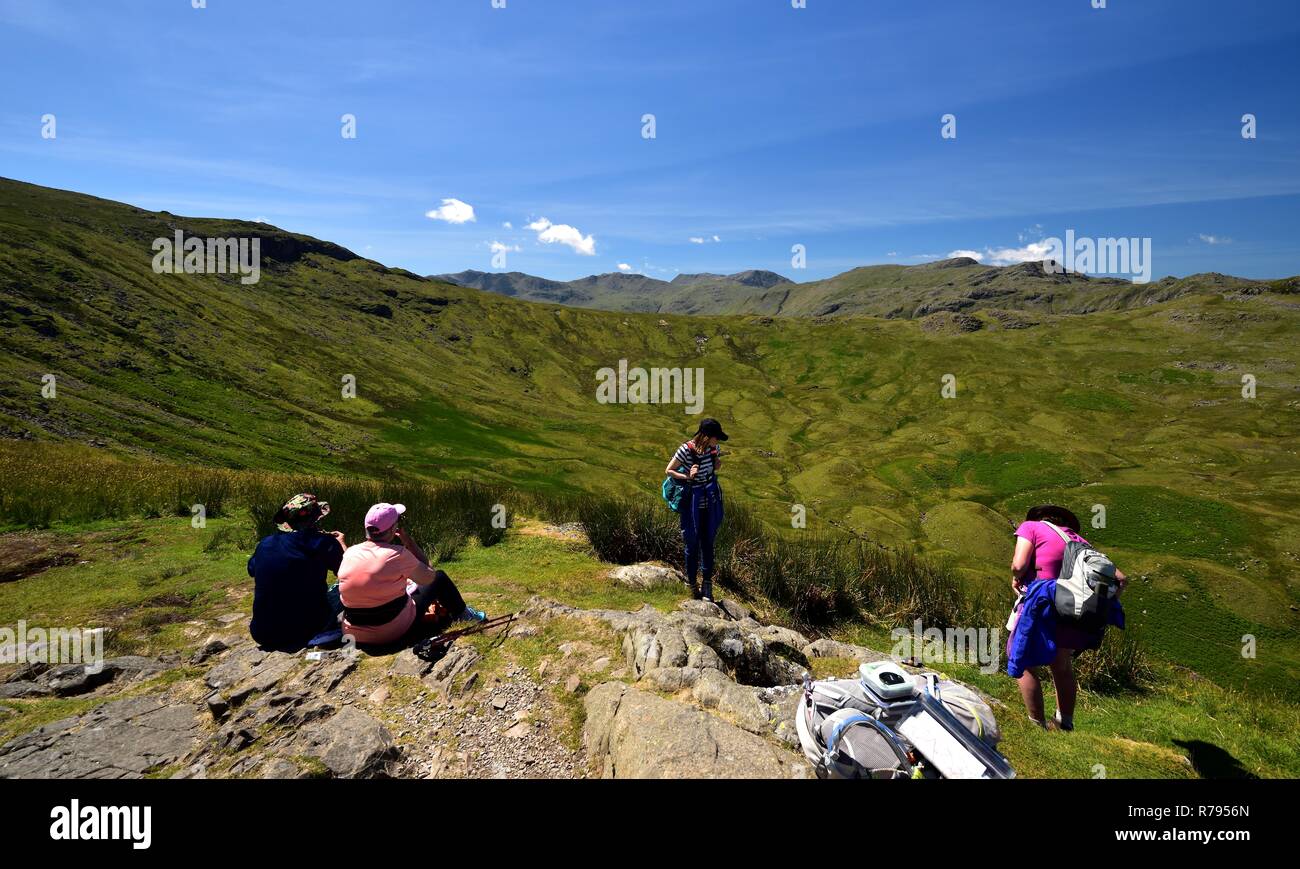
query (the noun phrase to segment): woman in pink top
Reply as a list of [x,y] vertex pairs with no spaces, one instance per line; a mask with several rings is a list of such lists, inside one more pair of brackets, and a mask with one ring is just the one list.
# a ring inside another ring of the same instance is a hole
[[486,614],[467,606],[453,582],[444,571],[432,569],[424,552],[398,522],[406,507],[400,504],[382,503],[372,506],[365,519],[367,540],[347,549],[338,570],[340,596],[344,609],[343,630],[361,644],[382,646],[404,641],[417,622],[435,601],[459,620],[486,621]]
[[[1073,541],[1088,543],[1080,534],[1080,521],[1069,509],[1053,505],[1042,505],[1030,509],[1024,522],[1015,530],[1016,544],[1012,565],[1012,591],[1021,595],[1032,580],[1058,579],[1065,551],[1066,543],[1053,527],[1058,528]],[[1049,666],[1057,697],[1056,726],[1063,730],[1073,730],[1072,718],[1077,696],[1077,685],[1072,662],[1077,650],[1090,647],[1091,637],[1079,628],[1068,624],[1058,624],[1056,633],[1057,655]],[[1033,668],[1027,668],[1017,681],[1031,721],[1040,726],[1046,726],[1041,680]],[[1127,580],[1123,573],[1116,569],[1116,577],[1122,590]],[[1014,629],[1014,620],[1008,627]]]

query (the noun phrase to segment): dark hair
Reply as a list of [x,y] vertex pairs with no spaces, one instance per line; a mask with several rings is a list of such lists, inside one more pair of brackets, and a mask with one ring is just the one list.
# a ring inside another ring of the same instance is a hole
[[1075,514],[1066,508],[1056,505],[1047,504],[1033,507],[1028,510],[1026,516],[1026,521],[1048,521],[1054,524],[1068,528],[1077,534],[1081,532],[1081,524]]
[[700,423],[695,434],[695,437],[702,435],[714,437],[721,441],[728,441],[728,436],[723,430],[720,423],[715,418],[705,418]]

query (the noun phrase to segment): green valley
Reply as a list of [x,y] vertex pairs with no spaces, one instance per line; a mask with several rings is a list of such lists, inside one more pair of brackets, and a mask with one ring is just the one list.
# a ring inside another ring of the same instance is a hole
[[[664,463],[697,422],[678,405],[600,404],[597,371],[617,364],[704,369],[705,411],[731,432],[721,477],[727,494],[778,535],[859,539],[948,564],[973,591],[1004,607],[1013,527],[1029,505],[1056,500],[1095,524],[1084,532],[1135,580],[1127,603],[1131,623],[1160,660],[1231,689],[1300,702],[1300,453],[1300,302],[1296,281],[1176,280],[1140,287],[1112,282],[1049,279],[1015,267],[998,271],[955,260],[898,274],[858,269],[800,296],[788,284],[752,288],[752,300],[790,293],[781,308],[744,301],[714,315],[611,311],[529,302],[384,267],[330,243],[247,222],[184,217],[7,180],[0,182],[0,433],[7,440],[86,445],[132,461],[398,480],[477,480],[538,497],[586,494],[656,498]],[[235,274],[156,274],[150,242],[180,230],[191,236],[261,237],[261,280],[246,287]],[[807,508],[807,529],[790,527],[795,505]],[[981,275],[992,294],[967,305]],[[1241,656],[1246,634],[1258,639],[1258,657]]]

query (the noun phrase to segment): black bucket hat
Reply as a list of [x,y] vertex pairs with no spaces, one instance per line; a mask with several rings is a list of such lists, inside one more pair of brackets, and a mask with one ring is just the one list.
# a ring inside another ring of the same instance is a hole
[[726,441],[730,438],[723,430],[720,423],[715,418],[705,418],[699,425],[696,434],[714,437],[721,441]]
[[1048,521],[1067,528],[1078,534],[1081,530],[1081,523],[1073,512],[1061,506],[1048,504],[1036,506],[1029,509],[1026,516],[1027,521]]

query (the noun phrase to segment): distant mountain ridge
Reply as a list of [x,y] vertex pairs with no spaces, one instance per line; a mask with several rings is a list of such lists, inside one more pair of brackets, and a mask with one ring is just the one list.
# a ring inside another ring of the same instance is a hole
[[938,314],[957,315],[982,310],[1073,314],[1140,307],[1199,292],[1297,292],[1298,279],[1254,280],[1210,273],[1137,284],[1124,279],[1048,272],[1039,261],[1001,267],[985,265],[970,257],[956,257],[915,265],[877,265],[860,267],[824,280],[798,283],[772,271],[750,270],[728,275],[707,273],[681,274],[668,281],[630,273],[607,273],[562,283],[517,272],[499,273],[470,271],[432,277],[462,286],[528,300],[623,312],[716,315],[737,314],[814,317],[864,315],[895,319],[919,319]]
[[595,275],[564,282],[545,279],[518,272],[497,273],[467,270],[455,274],[435,275],[430,277],[466,287],[532,301],[556,303],[585,308],[642,313],[706,314],[727,312],[745,306],[749,297],[783,285],[794,285],[788,278],[771,271],[749,270],[730,275],[709,274],[679,274],[670,282],[636,273],[615,272]]

